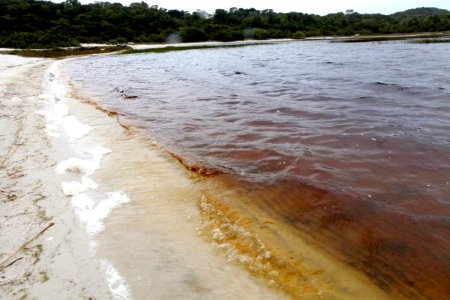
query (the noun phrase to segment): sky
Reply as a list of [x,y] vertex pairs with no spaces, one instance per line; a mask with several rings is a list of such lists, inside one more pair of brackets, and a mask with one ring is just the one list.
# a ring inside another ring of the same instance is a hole
[[[199,9],[204,10],[209,13],[213,13],[218,8],[222,8],[227,10],[232,7],[253,8],[260,10],[267,9],[272,9],[276,12],[288,12],[292,11],[324,15],[330,13],[343,12],[352,8],[355,12],[362,13],[376,13],[389,14],[408,9],[420,7],[435,7],[450,10],[450,0],[274,0],[177,0],[141,0],[151,6],[151,5],[157,5],[162,8],[183,10],[193,12]],[[118,2],[127,5],[134,2],[142,2],[140,0],[101,0],[105,2]],[[95,2],[93,0],[78,0],[83,4]],[[63,2],[63,0],[52,0],[55,2]]]

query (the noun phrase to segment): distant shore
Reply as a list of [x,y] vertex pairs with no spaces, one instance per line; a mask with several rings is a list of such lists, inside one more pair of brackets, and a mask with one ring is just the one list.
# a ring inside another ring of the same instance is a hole
[[106,44],[83,44],[79,47],[69,47],[50,49],[22,49],[0,48],[0,54],[9,55],[17,55],[27,57],[56,58],[96,54],[105,54],[114,52],[128,54],[143,53],[148,52],[159,53],[171,51],[177,51],[203,49],[217,47],[221,48],[226,47],[241,47],[248,46],[290,42],[309,41],[357,42],[375,42],[401,40],[408,40],[417,41],[421,39],[426,39],[430,42],[449,42],[441,39],[450,37],[450,32],[446,32],[432,32],[397,34],[363,35],[341,36],[329,36],[309,37],[302,39],[279,39],[257,40],[247,40],[227,42],[212,41],[204,42],[178,43],[152,43],[148,44],[142,43],[131,43],[118,45]]

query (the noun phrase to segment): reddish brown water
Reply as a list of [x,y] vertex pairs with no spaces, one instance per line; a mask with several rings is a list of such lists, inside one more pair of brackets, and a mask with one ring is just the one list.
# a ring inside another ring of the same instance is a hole
[[307,42],[225,49],[215,49],[140,55],[93,57],[71,61],[66,66],[77,86],[107,109],[125,115],[132,125],[146,129],[151,137],[190,164],[222,171],[221,179],[232,189],[244,189],[254,203],[278,216],[322,248],[365,273],[379,286],[389,292],[398,291],[411,298],[447,299],[450,293],[450,50],[446,44],[421,45],[402,42],[387,42],[372,44],[343,44],[320,42]]

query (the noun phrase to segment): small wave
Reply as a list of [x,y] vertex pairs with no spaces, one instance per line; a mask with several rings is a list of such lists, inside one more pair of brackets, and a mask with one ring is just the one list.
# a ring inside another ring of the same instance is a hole
[[74,91],[72,91],[74,95],[74,97],[80,101],[80,102],[94,106],[96,109],[105,113],[110,117],[116,117],[118,124],[123,128],[128,131],[132,127],[129,125],[124,123],[120,118],[121,115],[115,111],[110,110],[102,106],[96,102],[90,99],[83,97],[79,95]]
[[198,165],[194,164],[190,162],[186,159],[168,150],[166,151],[187,170],[200,176],[205,177],[214,177],[218,175],[223,174],[224,172],[216,168]]
[[139,98],[138,97],[138,96],[130,94],[129,92],[124,89],[118,88],[120,87],[115,87],[114,89],[113,87],[113,92],[115,92],[119,94],[121,98],[130,100]]
[[292,257],[280,255],[278,251],[273,250],[255,233],[250,228],[255,225],[251,219],[242,219],[242,215],[230,207],[208,195],[203,195],[199,202],[199,206],[202,218],[202,222],[198,232],[207,239],[212,242],[214,247],[220,251],[225,253],[229,261],[241,265],[257,276],[267,280],[269,284],[273,285],[279,288],[295,298],[313,298],[332,297],[331,289],[332,283],[323,275],[323,271],[319,269],[312,269],[304,265]]

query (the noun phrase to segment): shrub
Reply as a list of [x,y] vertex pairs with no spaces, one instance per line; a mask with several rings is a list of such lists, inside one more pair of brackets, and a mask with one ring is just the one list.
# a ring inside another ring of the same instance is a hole
[[305,34],[301,31],[298,31],[294,33],[293,32],[292,37],[294,39],[303,39],[305,38]]

